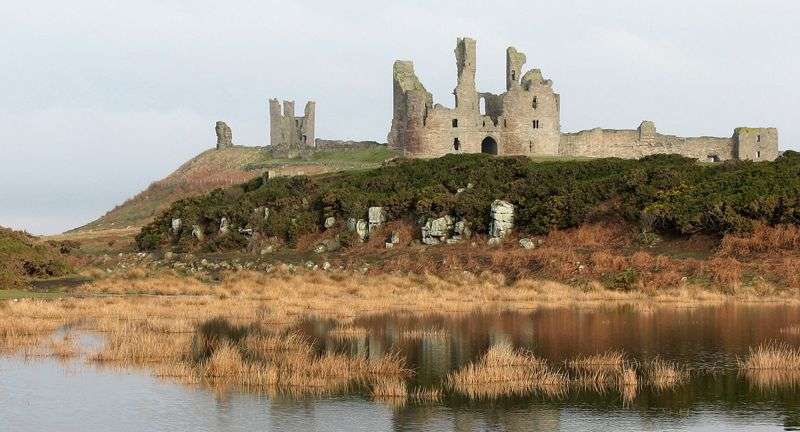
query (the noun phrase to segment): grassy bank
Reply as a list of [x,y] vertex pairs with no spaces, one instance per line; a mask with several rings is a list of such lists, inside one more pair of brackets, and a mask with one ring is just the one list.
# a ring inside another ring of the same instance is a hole
[[[539,162],[522,157],[491,157],[484,155],[453,155],[431,160],[409,160],[372,170],[342,172],[316,176],[299,176],[271,179],[258,178],[247,183],[203,196],[177,202],[137,235],[137,245],[143,249],[168,247],[183,251],[242,249],[258,239],[275,237],[293,246],[302,235],[322,232],[324,220],[335,217],[341,230],[347,218],[365,218],[368,206],[383,206],[391,220],[417,224],[419,220],[446,215],[465,220],[477,234],[486,233],[490,222],[489,207],[495,199],[507,200],[516,206],[515,222],[517,231],[523,235],[543,235],[554,229],[572,228],[594,221],[618,219],[637,225],[644,231],[668,235],[749,233],[759,224],[796,224],[800,218],[800,154],[788,152],[775,162],[732,162],[710,165],[674,155],[653,156],[637,160],[609,159]],[[172,220],[180,218],[183,223],[177,234],[172,233]],[[264,206],[271,210],[268,219],[253,211]],[[230,232],[219,232],[223,216],[229,222]],[[196,225],[202,233],[202,240],[191,234]],[[253,230],[254,236],[241,235],[240,230]]]
[[38,278],[51,278],[65,275],[71,271],[71,267],[64,255],[70,246],[66,244],[51,244],[44,242],[29,234],[0,227],[0,290],[18,287]]

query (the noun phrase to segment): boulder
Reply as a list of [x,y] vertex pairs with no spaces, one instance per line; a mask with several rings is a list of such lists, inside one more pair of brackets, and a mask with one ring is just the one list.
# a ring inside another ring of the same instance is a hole
[[514,206],[506,201],[496,200],[491,204],[491,220],[489,230],[490,237],[495,238],[504,238],[513,229],[514,223]]
[[329,252],[333,252],[341,248],[341,244],[338,239],[325,239],[313,250],[317,253]]
[[368,220],[369,224],[368,229],[370,233],[375,229],[381,226],[386,222],[387,218],[387,214],[386,210],[382,207],[369,207],[368,212]]
[[368,238],[369,234],[368,222],[362,219],[349,218],[347,222],[347,226],[348,230],[357,234],[360,241],[363,242]]
[[536,246],[536,242],[529,238],[523,238],[519,240],[520,245],[525,249],[527,250],[534,249]]
[[362,242],[366,241],[369,235],[369,227],[367,222],[362,219],[358,219],[355,226],[355,231]]
[[219,232],[224,235],[228,233],[230,229],[228,220],[226,217],[222,217],[220,221]]
[[396,246],[400,241],[399,233],[395,231],[393,231],[387,239],[385,243],[385,247],[388,248],[393,248],[395,244]]
[[177,235],[180,231],[182,224],[182,222],[180,218],[173,218],[171,222],[171,227],[173,235]]
[[453,227],[453,219],[448,215],[434,219],[428,219],[421,229],[422,239],[422,243],[429,245],[435,245],[440,243],[448,238]]
[[332,228],[335,224],[336,223],[336,219],[333,217],[327,217],[324,222],[324,227],[325,229],[329,229]]
[[468,239],[470,238],[472,233],[470,228],[468,222],[464,220],[460,220],[455,223],[453,230],[454,232],[454,236],[457,236],[461,238]]
[[192,231],[191,233],[193,237],[199,241],[201,241],[204,239],[204,235],[203,230],[199,225],[193,225],[192,227]]

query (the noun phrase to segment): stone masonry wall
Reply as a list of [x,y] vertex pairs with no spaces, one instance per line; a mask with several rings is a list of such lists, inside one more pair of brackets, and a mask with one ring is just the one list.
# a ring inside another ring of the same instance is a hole
[[468,38],[459,38],[455,50],[457,81],[454,91],[455,101],[453,109],[434,103],[433,98],[416,75],[412,61],[395,61],[393,69],[393,116],[388,138],[389,146],[402,151],[406,157],[436,157],[450,153],[485,153],[506,155],[640,158],[652,154],[675,153],[706,161],[720,161],[732,159],[772,160],[778,156],[778,134],[775,128],[738,128],[731,137],[681,137],[657,133],[653,122],[645,121],[635,130],[596,129],[562,134],[560,124],[560,96],[552,90],[552,80],[544,79],[540,70],[533,69],[521,74],[527,57],[511,46],[506,51],[506,92],[498,95],[478,92],[475,86],[476,62],[476,41]]
[[[652,122],[644,121],[637,130],[625,130],[595,129],[573,133],[562,134],[559,150],[559,156],[576,157],[607,157],[636,158],[656,154],[678,154],[704,161],[714,162],[735,159],[774,160],[778,153],[777,129],[771,128],[748,128],[740,134],[738,129],[731,138],[705,137],[681,137],[657,133]],[[740,154],[740,145],[748,147]]]
[[272,151],[282,151],[286,152],[299,151],[314,147],[315,141],[315,101],[308,101],[305,107],[303,116],[295,116],[295,106],[294,101],[283,101],[283,107],[277,99],[269,99],[270,132],[270,143]]
[[506,92],[499,95],[477,92],[475,85],[476,63],[476,41],[459,37],[455,51],[457,74],[457,84],[454,91],[455,103],[452,109],[433,102],[433,98],[414,73],[413,63],[409,61],[396,61],[393,70],[394,104],[392,125],[388,137],[389,145],[413,157],[434,157],[449,153],[480,153],[526,155],[557,155],[560,136],[560,98],[552,89],[552,81],[544,79],[539,69],[533,69],[524,74],[520,73],[526,60],[525,55],[510,47],[507,51]]

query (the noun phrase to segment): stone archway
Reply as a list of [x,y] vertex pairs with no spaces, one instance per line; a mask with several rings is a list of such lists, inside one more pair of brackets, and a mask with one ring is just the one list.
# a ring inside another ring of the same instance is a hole
[[498,146],[496,140],[490,136],[486,136],[481,143],[481,152],[494,155],[498,155]]

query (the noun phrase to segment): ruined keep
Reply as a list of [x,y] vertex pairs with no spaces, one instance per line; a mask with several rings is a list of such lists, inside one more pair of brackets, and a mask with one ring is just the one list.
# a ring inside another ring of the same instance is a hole
[[221,121],[217,121],[215,125],[215,129],[217,140],[216,147],[219,151],[219,149],[228,148],[233,146],[232,139],[232,133],[231,129],[225,122]]
[[315,147],[315,101],[308,101],[305,107],[304,116],[295,116],[294,101],[282,101],[283,106],[277,99],[269,99],[270,132],[270,143],[272,151],[287,152],[295,152],[304,150]]
[[456,65],[458,70],[454,109],[433,103],[433,98],[416,75],[412,61],[395,61],[393,68],[393,118],[388,138],[389,146],[411,157],[435,157],[450,153],[486,153],[500,155],[637,158],[653,154],[674,153],[711,162],[733,159],[750,160],[774,160],[778,155],[778,133],[776,128],[737,128],[731,137],[681,137],[656,133],[654,122],[644,121],[637,129],[625,130],[595,129],[573,133],[562,133],[560,125],[560,95],[554,92],[552,80],[544,79],[539,68],[521,72],[527,56],[510,46],[506,52],[506,92],[499,95],[477,91],[475,84],[476,62],[476,41],[469,38],[459,38],[455,50]]

